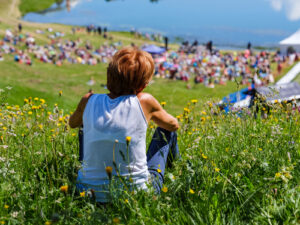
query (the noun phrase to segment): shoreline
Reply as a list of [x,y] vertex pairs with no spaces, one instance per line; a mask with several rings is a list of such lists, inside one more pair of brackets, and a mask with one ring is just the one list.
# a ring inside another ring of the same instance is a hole
[[[62,5],[55,3],[54,4],[55,0],[44,0],[48,1],[48,5],[50,4],[51,6],[47,8],[42,8],[37,11],[29,11],[24,14],[24,12],[19,12],[20,17],[18,19],[23,22],[28,23],[32,23],[44,25],[49,25],[56,24],[62,26],[84,27],[88,25],[72,23],[48,22],[43,22],[25,19],[24,18],[27,14],[31,13],[35,13],[40,14],[38,13],[46,12],[56,6],[61,8],[65,8],[65,1],[62,2]],[[237,42],[233,41],[226,41],[214,40],[212,39],[215,47],[220,50],[225,51],[227,50],[232,51],[238,51],[245,50],[248,43],[247,41],[241,41]],[[170,44],[173,44],[179,47],[183,41],[188,41],[192,43],[194,40],[198,40],[199,43],[205,45],[209,39],[201,37],[196,37],[197,35],[190,36],[186,34],[187,35],[181,34],[168,34]],[[276,51],[279,47],[277,43],[271,43],[259,44],[254,41],[252,44],[252,49],[255,51],[264,51],[262,50],[271,51]],[[109,28],[109,31],[118,33],[123,32],[127,33],[131,33],[130,28]],[[162,34],[163,37],[163,31],[159,32],[160,31],[154,32],[145,32],[143,28],[137,28],[136,31],[140,33],[144,36],[147,33],[151,35],[154,34]],[[93,25],[101,25],[102,27],[106,25],[96,23]],[[23,1],[34,1],[32,0],[23,0]],[[18,10],[20,11],[20,4]],[[36,6],[31,8],[37,8]],[[18,1],[22,1],[22,0],[17,0]]]

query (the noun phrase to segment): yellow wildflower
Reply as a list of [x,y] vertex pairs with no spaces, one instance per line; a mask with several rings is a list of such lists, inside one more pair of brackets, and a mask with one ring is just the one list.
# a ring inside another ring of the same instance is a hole
[[275,175],[276,178],[280,178],[281,177],[281,173],[279,172],[278,171]]
[[5,221],[0,221],[0,224],[3,225],[5,224]]
[[190,111],[190,109],[185,107],[184,110],[185,112],[189,113]]
[[194,104],[195,104],[199,101],[197,99],[193,99],[190,101]]
[[68,185],[64,185],[60,187],[60,191],[66,193],[68,190]]
[[262,148],[258,148],[259,152],[260,151],[264,150]]
[[126,199],[123,201],[128,204],[130,202],[128,201],[130,200]]
[[5,126],[1,128],[5,131],[7,130],[7,127],[6,128]]
[[106,172],[109,178],[110,179],[111,179],[112,173],[113,168],[109,166],[108,165],[105,169]]
[[80,197],[85,197],[85,192],[83,191],[84,192],[80,192]]
[[46,220],[45,225],[51,225],[53,223],[51,221],[47,221]]
[[159,173],[161,173],[161,169],[158,168],[157,171]]
[[76,133],[72,133],[73,138],[75,135],[76,137]]
[[193,189],[191,189],[189,190],[190,194],[194,194],[195,193]]
[[126,141],[128,144],[131,140],[131,137],[129,136],[126,137]]
[[6,209],[10,208],[8,207],[10,206],[5,204],[4,207]]
[[221,170],[219,168],[215,168],[215,171],[218,172]]
[[168,189],[166,186],[163,186],[161,190],[165,193],[169,190]]
[[207,159],[208,157],[202,153],[201,156],[202,154],[203,159]]
[[32,115],[32,111],[30,111],[29,110],[28,115]]
[[163,107],[166,105],[166,101],[165,103],[164,101],[160,103]]
[[61,89],[59,92],[59,96],[62,96],[63,92]]

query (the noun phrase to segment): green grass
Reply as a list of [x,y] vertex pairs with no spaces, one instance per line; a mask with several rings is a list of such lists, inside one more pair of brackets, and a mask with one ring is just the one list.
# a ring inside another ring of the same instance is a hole
[[[24,98],[37,96],[45,98],[49,104],[59,103],[65,110],[73,110],[80,99],[91,88],[97,93],[107,93],[107,90],[100,86],[106,85],[106,64],[101,64],[96,66],[74,65],[65,65],[61,67],[57,67],[53,65],[36,62],[31,67],[26,65],[15,63],[12,57],[5,57],[5,62],[0,62],[1,69],[0,76],[1,82],[0,87],[4,87],[9,86],[13,87],[8,99],[8,102],[12,104],[21,104]],[[182,111],[182,106],[191,99],[207,100],[210,99],[219,99],[227,94],[236,90],[237,88],[235,83],[229,82],[227,86],[218,86],[214,89],[205,88],[202,84],[195,85],[190,81],[191,89],[186,88],[187,83],[180,81],[175,81],[157,78],[153,82],[145,91],[154,95],[158,100],[167,102],[166,108],[174,114],[178,114]],[[92,88],[85,83],[92,77],[95,77],[96,83]],[[59,98],[59,91],[63,90],[63,95]]]
[[[183,158],[175,163],[175,168],[167,170],[163,192],[159,195],[149,192],[124,193],[120,196],[115,195],[115,188],[111,189],[112,203],[106,206],[99,206],[87,197],[81,197],[75,190],[76,173],[80,166],[78,160],[78,146],[76,130],[70,130],[67,125],[68,115],[58,107],[48,107],[37,100],[32,99],[20,108],[8,105],[3,100],[0,109],[0,224],[7,224],[161,224],[300,224],[300,208],[300,132],[299,127],[300,115],[291,110],[291,106],[275,105],[266,120],[260,113],[255,117],[253,111],[247,110],[239,115],[234,114],[226,116],[216,108],[207,104],[195,104],[189,103],[180,118],[180,128],[178,132],[178,144]],[[150,124],[147,139],[148,144],[155,128]],[[68,186],[68,191],[61,191],[61,186]],[[51,116],[46,112],[51,112]]]
[[[167,171],[165,178],[165,191],[160,196],[150,192],[125,193],[118,198],[112,188],[112,203],[106,206],[99,206],[87,197],[81,197],[75,190],[76,175],[79,168],[77,130],[70,130],[67,124],[70,111],[74,110],[81,96],[91,88],[85,84],[93,76],[97,82],[93,89],[98,93],[108,92],[100,85],[106,83],[106,64],[101,64],[96,66],[74,65],[64,65],[60,67],[35,61],[32,67],[15,63],[12,56],[5,55],[5,61],[0,63],[0,87],[5,91],[0,93],[0,224],[179,224],[300,224],[300,132],[299,127],[300,115],[289,105],[274,104],[268,117],[262,110],[267,106],[257,105],[262,111],[255,115],[254,107],[238,114],[225,115],[210,103],[219,99],[229,93],[236,91],[238,87],[234,82],[211,89],[190,82],[191,89],[187,89],[185,82],[156,79],[146,90],[154,95],[158,100],[167,102],[165,108],[174,115],[179,115],[180,125],[178,132],[178,143],[183,158]],[[72,36],[69,26],[50,24],[44,25],[32,23],[24,23],[24,30],[34,35],[39,45],[49,43],[45,36],[33,33],[37,29],[44,29],[50,26],[66,33],[66,38],[80,38],[84,41],[89,40],[96,45],[106,42],[102,38],[80,34]],[[116,32],[112,34],[114,41],[122,40],[125,45],[134,42],[142,44],[144,39],[135,39],[128,33]],[[5,29],[16,25],[0,22],[0,38]],[[147,138],[148,145],[155,128],[154,123],[150,123]],[[68,189],[65,193],[59,189],[66,184]],[[195,106],[189,99],[199,99]],[[29,103],[24,103],[24,98],[29,99]],[[45,99],[47,103],[43,104],[40,98]],[[5,86],[13,87],[10,91]],[[59,96],[61,89],[63,94]]]
[[23,15],[24,15],[31,12],[39,12],[44,10],[48,8],[56,2],[63,2],[59,0],[21,0],[21,3],[19,7],[22,14]]

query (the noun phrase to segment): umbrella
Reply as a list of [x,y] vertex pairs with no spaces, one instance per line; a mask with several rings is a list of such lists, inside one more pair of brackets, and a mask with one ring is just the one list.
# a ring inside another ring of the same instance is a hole
[[142,49],[142,50],[147,52],[151,54],[160,54],[165,52],[166,50],[163,48],[159,47],[155,45],[149,45],[143,48]]

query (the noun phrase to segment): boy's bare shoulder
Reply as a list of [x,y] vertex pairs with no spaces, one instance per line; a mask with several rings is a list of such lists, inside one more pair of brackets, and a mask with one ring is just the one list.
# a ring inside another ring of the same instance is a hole
[[138,96],[139,100],[143,100],[152,99],[154,98],[151,94],[142,92],[138,94],[137,93],[137,98]]
[[143,104],[154,107],[156,108],[159,104],[157,100],[152,95],[148,93],[139,93],[137,96],[138,98],[141,103],[142,104]]

